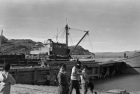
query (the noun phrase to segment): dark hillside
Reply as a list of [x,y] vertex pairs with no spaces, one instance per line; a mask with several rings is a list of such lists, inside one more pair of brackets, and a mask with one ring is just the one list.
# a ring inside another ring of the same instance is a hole
[[[2,38],[2,45],[1,50],[3,54],[26,54],[24,53],[29,54],[29,52],[35,48],[39,48],[43,46],[43,43],[39,42],[36,42],[30,39],[12,39],[8,40],[8,38],[7,38],[3,36],[2,36],[1,40]],[[92,54],[92,53],[80,46],[79,46],[71,53],[74,55],[88,55]],[[68,47],[72,50],[73,48],[74,50],[74,46],[73,46]]]
[[13,39],[9,40],[5,37],[4,36],[0,39],[2,39],[2,43],[1,50],[3,54],[23,54],[27,53],[27,54],[36,46],[40,47],[43,46],[43,43],[39,42],[32,41],[31,39]]
[[[4,36],[0,37],[2,40],[2,45],[1,49],[4,55],[5,54],[29,54],[29,52],[35,48],[39,48],[43,46],[43,43],[41,42],[36,42],[30,39],[9,39]],[[95,53],[95,57],[98,58],[120,58],[124,57],[124,53],[126,53],[127,56],[130,57],[136,54],[138,54],[137,52],[139,51],[127,51],[125,52],[102,52],[98,53],[100,52]],[[82,46],[78,46],[75,50],[73,50],[75,46],[71,46],[68,48],[72,51],[72,55],[93,55],[93,53],[88,50],[83,48]]]

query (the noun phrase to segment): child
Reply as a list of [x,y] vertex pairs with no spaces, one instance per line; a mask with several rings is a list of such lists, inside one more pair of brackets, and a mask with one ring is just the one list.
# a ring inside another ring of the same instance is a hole
[[94,79],[90,78],[89,79],[88,85],[87,85],[91,92],[93,94],[94,85],[93,80]]
[[11,85],[14,85],[16,82],[12,75],[9,73],[10,68],[10,64],[5,64],[3,68],[3,71],[0,72],[0,94],[10,94]]
[[93,94],[94,85],[91,78],[89,76],[87,71],[88,67],[86,65],[84,66],[83,67],[81,78],[81,83],[83,91],[83,94],[86,94],[88,89],[90,89],[90,90],[92,93]]

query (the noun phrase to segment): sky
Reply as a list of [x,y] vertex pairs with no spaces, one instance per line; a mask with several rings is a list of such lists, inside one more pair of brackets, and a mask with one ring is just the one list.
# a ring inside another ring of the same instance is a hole
[[43,42],[47,40],[47,39],[51,39],[56,40],[56,36],[58,33],[58,41],[64,42],[64,28],[67,23],[70,27],[69,34],[70,32],[69,41],[69,45],[75,45],[80,39],[84,34],[84,30],[89,30],[89,35],[85,37],[85,39],[79,44],[90,51],[95,52],[114,52],[129,51],[140,50],[140,36],[139,38],[140,32],[140,0],[0,0],[0,30],[4,29],[3,35],[9,39],[31,39],[35,41],[39,41]]

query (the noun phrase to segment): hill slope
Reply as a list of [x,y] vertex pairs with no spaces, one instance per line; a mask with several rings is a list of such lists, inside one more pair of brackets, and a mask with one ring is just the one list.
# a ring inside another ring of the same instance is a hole
[[89,55],[94,54],[89,51],[90,50],[85,49],[81,46],[76,46],[78,47],[74,50],[72,50],[76,47],[75,46],[71,46],[68,48],[72,51],[72,55]]
[[39,47],[43,46],[43,43],[39,42],[32,41],[31,39],[13,39],[9,40],[5,37],[1,37],[2,41],[1,50],[3,54],[23,54],[27,53],[28,54],[34,47],[35,46],[37,45]]
[[[0,38],[2,39],[2,43],[1,50],[3,54],[29,54],[32,49],[33,51],[34,47],[39,48],[43,46],[43,43],[39,42],[32,41],[31,39],[13,39],[9,40],[9,39],[3,36],[1,37]],[[92,54],[92,53],[80,46],[78,46],[72,53],[72,54],[77,55],[87,55]],[[74,50],[74,46],[73,46],[68,47],[72,50],[73,48]]]

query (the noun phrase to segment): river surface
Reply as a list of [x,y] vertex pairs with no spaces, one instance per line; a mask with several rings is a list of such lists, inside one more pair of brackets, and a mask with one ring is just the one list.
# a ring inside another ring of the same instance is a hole
[[133,91],[140,91],[140,74],[134,74],[136,75],[132,74],[134,75],[123,75],[115,77],[105,80],[99,80],[95,82],[95,89],[98,90],[106,90],[104,91],[115,89],[122,89],[120,90],[124,89],[122,90]]

